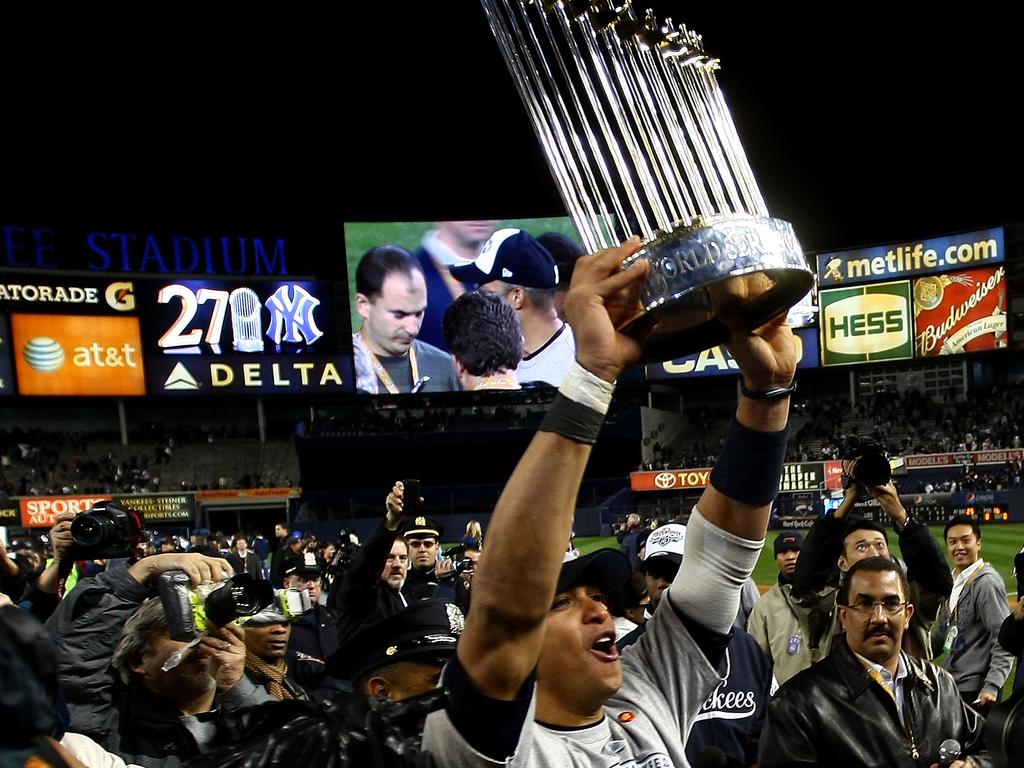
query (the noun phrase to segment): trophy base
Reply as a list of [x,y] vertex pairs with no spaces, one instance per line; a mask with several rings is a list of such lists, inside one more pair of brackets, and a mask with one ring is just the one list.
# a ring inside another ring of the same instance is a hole
[[757,297],[741,305],[737,311],[750,330],[760,327],[795,305],[813,286],[814,278],[791,225],[781,219],[753,217],[741,214],[726,214],[700,221],[689,227],[675,229],[650,241],[622,264],[625,270],[642,259],[650,263],[650,271],[640,296],[644,310],[621,327],[626,328],[652,312],[659,322],[645,345],[643,362],[664,362],[724,343],[729,337],[729,329],[715,314],[708,288],[734,278],[762,274],[765,286],[756,291]]

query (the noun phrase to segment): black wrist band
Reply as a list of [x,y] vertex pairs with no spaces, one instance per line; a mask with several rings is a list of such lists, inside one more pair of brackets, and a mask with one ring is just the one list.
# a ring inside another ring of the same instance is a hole
[[725,443],[711,475],[711,485],[725,495],[740,502],[755,506],[766,504],[774,500],[778,494],[787,443],[788,428],[777,432],[762,432],[745,427],[733,418],[730,424]]
[[785,397],[796,391],[797,385],[795,380],[787,387],[775,387],[759,390],[751,390],[747,388],[741,377],[740,384],[741,394],[745,397],[757,400],[770,400]]
[[580,443],[595,444],[604,420],[603,414],[566,397],[559,392],[555,397],[539,428],[539,431],[552,432]]

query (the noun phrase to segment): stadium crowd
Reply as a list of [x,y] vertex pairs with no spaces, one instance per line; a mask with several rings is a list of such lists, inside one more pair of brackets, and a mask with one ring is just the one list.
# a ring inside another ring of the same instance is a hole
[[[1024,612],[1010,613],[1001,576],[981,559],[981,532],[971,520],[953,519],[944,531],[951,567],[923,525],[905,513],[893,484],[866,485],[853,462],[844,505],[805,534],[785,530],[771,542],[780,572],[775,586],[761,597],[749,579],[764,543],[787,446],[791,395],[798,354],[784,319],[748,332],[734,308],[763,289],[755,278],[711,286],[715,307],[730,329],[729,351],[742,370],[742,391],[720,440],[709,485],[688,518],[647,531],[628,519],[621,547],[580,554],[571,544],[573,514],[584,469],[611,402],[616,378],[640,357],[647,327],[616,330],[634,311],[647,264],[622,272],[619,264],[639,247],[639,238],[580,260],[564,306],[574,332],[576,355],[536,434],[505,486],[487,529],[447,532],[420,509],[420,489],[397,481],[384,498],[379,524],[366,541],[318,542],[280,523],[273,541],[243,533],[163,542],[159,552],[142,549],[141,520],[110,502],[82,516],[62,511],[50,532],[48,557],[0,558],[5,576],[0,638],[4,764],[27,766],[437,765],[442,766],[685,766],[938,765],[940,757],[953,767],[994,765],[983,736],[985,713],[993,713],[1019,647]],[[875,497],[898,539],[905,564],[891,557],[888,527],[850,515],[859,484]],[[957,755],[947,759],[947,740],[957,740]],[[944,650],[943,668],[931,661]]]

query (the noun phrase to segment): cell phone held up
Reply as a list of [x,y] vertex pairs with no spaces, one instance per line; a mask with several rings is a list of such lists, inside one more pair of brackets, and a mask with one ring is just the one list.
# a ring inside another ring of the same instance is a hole
[[414,514],[418,509],[421,495],[420,479],[407,479],[403,481],[403,514],[406,515]]

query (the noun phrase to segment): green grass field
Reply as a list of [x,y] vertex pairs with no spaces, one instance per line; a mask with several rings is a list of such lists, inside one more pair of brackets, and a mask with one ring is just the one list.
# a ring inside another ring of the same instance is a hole
[[[1013,558],[1024,544],[1024,524],[993,524],[984,528],[982,532],[982,558],[995,566],[1006,582],[1011,598],[1015,598],[1015,582],[1011,574],[1013,567]],[[778,532],[770,530],[766,543],[753,574],[754,581],[764,589],[774,584],[778,573],[772,551],[772,543]],[[615,537],[589,537],[575,539],[580,552],[586,553],[602,547],[619,548]],[[946,549],[942,537],[942,526],[931,526],[930,531],[944,553]],[[898,542],[894,533],[890,529],[889,540],[899,554]]]
[[[362,255],[372,247],[385,244],[399,245],[411,251],[418,248],[425,233],[434,228],[434,222],[364,222],[364,223],[345,223],[345,244],[350,295],[350,308],[354,332],[359,331],[359,316],[355,310],[355,269]],[[522,229],[535,236],[548,232],[559,232],[578,241],[573,225],[567,217],[542,218],[503,220],[498,222],[497,228],[512,227]]]

